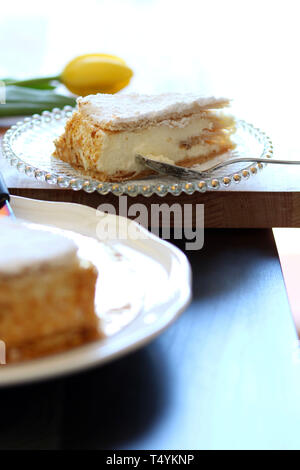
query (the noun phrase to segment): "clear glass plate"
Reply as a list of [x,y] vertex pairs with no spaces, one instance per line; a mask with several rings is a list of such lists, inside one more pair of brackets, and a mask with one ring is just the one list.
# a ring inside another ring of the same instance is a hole
[[[3,139],[2,146],[3,154],[18,171],[42,181],[65,188],[69,188],[76,191],[81,190],[91,193],[96,191],[103,195],[111,192],[116,195],[126,194],[132,196],[140,194],[147,196],[154,194],[164,196],[169,193],[179,195],[183,192],[187,194],[192,194],[196,191],[203,192],[207,190],[216,190],[220,188],[227,188],[232,182],[237,183],[254,175],[265,166],[261,163],[245,164],[238,163],[214,172],[211,178],[197,181],[183,181],[175,178],[158,175],[141,180],[128,181],[120,183],[112,183],[102,182],[85,175],[83,171],[76,170],[69,165],[52,157],[54,149],[53,140],[62,133],[67,119],[71,116],[73,109],[67,105],[63,110],[55,109],[51,112],[46,111],[39,115],[34,115],[19,122],[8,130]],[[272,142],[264,132],[245,121],[239,120],[237,124],[237,130],[233,137],[237,145],[235,150],[226,153],[200,165],[194,165],[195,169],[204,169],[226,159],[240,157],[271,158],[273,153]]]

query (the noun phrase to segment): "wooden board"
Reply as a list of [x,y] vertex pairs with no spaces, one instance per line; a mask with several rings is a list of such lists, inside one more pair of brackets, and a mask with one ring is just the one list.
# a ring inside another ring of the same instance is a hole
[[[177,196],[168,195],[163,198],[155,195],[149,198],[139,196],[134,198],[128,197],[127,206],[138,203],[144,204],[148,207],[152,204],[159,204],[166,203],[170,205],[176,203],[183,204],[204,204],[205,216],[205,228],[259,228],[282,227],[300,227],[300,167],[270,165],[262,171],[248,180],[237,184],[232,184],[227,190],[209,191],[203,194],[195,193],[189,196],[184,194]],[[103,196],[96,193],[88,194],[83,191],[76,192],[39,182],[18,173],[15,169],[10,167],[4,159],[0,157],[0,169],[12,194],[30,198],[57,201],[73,202],[87,205],[95,208],[104,203],[111,203],[119,214],[119,198],[111,194]],[[285,152],[281,150],[274,155],[279,158],[287,157],[296,159],[297,155],[291,149]],[[195,224],[195,209],[193,215],[193,224]],[[5,129],[1,129],[2,134]]]

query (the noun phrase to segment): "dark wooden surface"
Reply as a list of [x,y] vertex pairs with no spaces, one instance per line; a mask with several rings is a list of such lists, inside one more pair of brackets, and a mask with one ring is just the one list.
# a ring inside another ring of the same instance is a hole
[[[174,204],[180,204],[183,211],[184,205],[191,205],[195,208],[196,204],[204,204],[204,224],[206,228],[247,228],[300,227],[300,193],[286,192],[253,192],[241,191],[237,193],[232,191],[220,191],[216,193],[209,191],[204,194],[196,193],[192,195],[174,196],[168,195],[163,198],[155,195],[148,198],[141,196],[127,198],[127,205],[128,209],[134,204],[145,204],[149,212],[149,227],[151,220],[151,205],[169,204],[170,208]],[[11,194],[28,198],[43,200],[77,203],[96,208],[103,204],[111,204],[117,215],[124,215],[119,212],[120,203],[118,197],[111,194],[102,196],[97,193],[88,194],[83,191],[76,192],[68,190],[61,190],[45,189],[38,191],[27,188],[10,188]],[[196,227],[196,212],[193,208],[192,215],[192,224]],[[170,218],[170,225],[173,226],[173,218]]]
[[[99,449],[272,448],[300,448],[299,428],[300,412],[299,388],[300,384],[300,369],[296,346],[296,335],[286,295],[279,263],[271,231],[265,230],[206,230],[205,245],[201,251],[188,253],[194,277],[194,298],[192,304],[176,323],[150,345],[137,352],[103,367],[71,377],[35,385],[0,391],[1,416],[0,423],[0,449]],[[183,241],[177,245],[183,249]]]

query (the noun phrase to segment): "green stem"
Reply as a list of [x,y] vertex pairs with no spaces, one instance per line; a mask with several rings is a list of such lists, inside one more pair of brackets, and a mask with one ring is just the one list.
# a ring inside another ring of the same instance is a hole
[[10,85],[29,87],[30,87],[34,88],[38,86],[38,87],[44,84],[46,84],[45,85],[51,81],[60,81],[60,76],[48,76],[50,77],[45,77],[32,79],[22,80],[13,81],[8,83]]
[[24,105],[24,104],[13,103],[5,105],[0,105],[0,118],[7,117],[22,116],[26,116],[31,115],[35,113],[39,114],[46,110],[50,111],[55,107],[63,108],[63,106],[67,105],[75,106],[76,104],[75,99],[74,102],[67,102],[63,105],[59,102],[56,106],[52,104],[47,103],[29,104]]

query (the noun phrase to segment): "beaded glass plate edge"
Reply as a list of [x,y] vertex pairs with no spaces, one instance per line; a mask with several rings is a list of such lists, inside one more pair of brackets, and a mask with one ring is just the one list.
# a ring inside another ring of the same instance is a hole
[[[123,195],[136,196],[140,194],[146,197],[156,194],[160,196],[164,196],[169,193],[176,196],[182,193],[191,194],[197,191],[203,193],[209,190],[227,189],[231,183],[237,183],[257,174],[266,164],[254,162],[243,166],[235,164],[218,173],[213,174],[209,179],[202,179],[198,181],[182,181],[169,177],[165,177],[160,175],[143,180],[128,181],[120,183],[114,183],[102,182],[87,176],[78,170],[74,169],[66,163],[60,161],[51,156],[51,147],[55,138],[59,136],[63,129],[66,121],[72,114],[74,110],[71,106],[67,106],[62,110],[58,108],[28,117],[12,126],[3,137],[2,146],[3,155],[16,170],[40,181],[44,181],[52,185],[57,185],[62,188],[68,188],[75,191],[82,190],[88,193],[92,193],[96,191],[102,195],[112,193],[117,196]],[[235,150],[221,156],[222,159],[240,157],[271,158],[273,154],[273,147],[272,142],[265,132],[243,120],[236,120],[237,131],[235,136],[237,145]],[[193,168],[205,169],[205,164]],[[209,163],[211,164],[220,162],[220,158]]]

